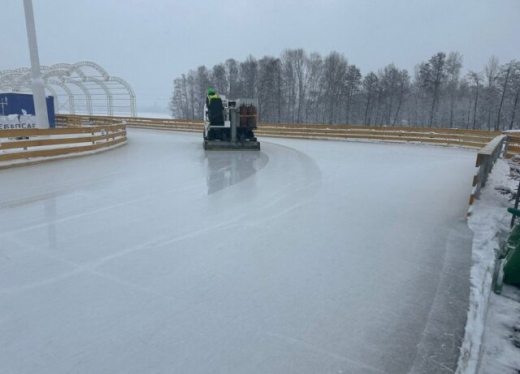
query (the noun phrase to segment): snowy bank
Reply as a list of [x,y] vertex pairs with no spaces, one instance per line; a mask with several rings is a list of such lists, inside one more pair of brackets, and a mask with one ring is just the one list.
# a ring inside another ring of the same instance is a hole
[[500,245],[500,237],[509,232],[510,216],[507,212],[506,208],[511,205],[507,197],[499,193],[496,188],[506,186],[513,190],[516,183],[509,179],[510,170],[507,161],[500,159],[495,164],[486,186],[482,191],[480,199],[475,202],[472,213],[468,221],[469,228],[474,232],[471,277],[470,307],[464,342],[461,351],[457,374],[471,374],[479,372],[486,320],[491,290],[492,280],[496,251]]

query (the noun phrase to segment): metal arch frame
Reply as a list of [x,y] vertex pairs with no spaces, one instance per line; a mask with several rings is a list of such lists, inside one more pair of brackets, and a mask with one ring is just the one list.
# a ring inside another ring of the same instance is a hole
[[128,82],[127,83],[124,79],[117,77],[110,77],[108,81],[111,82],[116,82],[120,84],[128,93],[130,97],[130,106],[131,114],[132,118],[137,116],[136,105],[136,96],[134,91]]
[[87,78],[87,76],[79,67],[75,67],[74,65],[66,63],[59,63],[51,66],[50,69],[57,70],[65,70],[68,72],[67,75],[72,76],[72,72],[73,74],[74,72],[83,80]]
[[[60,102],[58,93],[50,86],[48,82],[44,82],[44,87],[52,94],[53,98],[55,101],[58,108],[60,107]],[[30,81],[26,82],[20,83],[22,84],[17,83],[17,90],[15,91],[13,90],[12,92],[24,92],[23,88],[27,89],[24,91],[30,91],[31,89],[30,85]]]
[[[59,68],[54,69],[50,68],[42,74],[42,78],[47,86],[51,84],[56,85],[60,87],[67,93],[69,100],[69,113],[75,114],[75,103],[74,94],[71,89],[67,86],[63,80],[63,77],[67,77],[69,75],[69,71],[65,69]],[[58,107],[57,113],[61,109],[60,105]],[[58,79],[52,79],[56,77]]]
[[11,86],[7,85],[1,81],[0,82],[0,91],[9,91]]
[[92,102],[92,100],[90,92],[86,86],[80,81],[75,80],[70,78],[65,78],[61,80],[65,83],[69,83],[74,85],[81,89],[85,96],[87,101],[87,111],[89,115],[93,115]]
[[[30,86],[31,76],[31,71],[28,69],[24,69],[23,73],[16,76],[16,82],[12,86],[12,92],[19,92],[22,87],[26,86]],[[69,72],[65,70],[53,70],[47,67],[43,66],[41,67],[42,77],[45,83],[48,77],[53,76],[60,76]]]
[[90,67],[96,70],[100,73],[104,80],[109,80],[110,76],[106,70],[99,65],[93,62],[87,61],[80,61],[70,66],[74,70],[80,70],[83,72],[81,69],[83,67]]
[[24,73],[29,69],[25,68],[20,68],[16,69],[1,71],[0,73],[0,77],[1,79],[4,75],[11,76],[16,76]]
[[113,116],[113,98],[112,93],[108,87],[103,81],[96,78],[90,77],[89,77],[83,82],[90,82],[95,83],[104,90],[104,91],[107,96],[107,115],[109,116]]
[[[44,84],[45,88],[51,93],[59,109],[60,105],[60,102],[58,93],[51,87],[47,81],[45,81]],[[30,79],[29,81],[25,81],[20,83],[17,83],[17,90],[15,91],[12,92],[24,92],[23,88],[25,88],[27,92],[31,90],[30,83]]]
[[0,83],[2,83],[2,85],[6,84],[6,87],[10,87],[11,91],[14,85],[16,85],[21,76],[22,76],[29,70],[25,68],[20,68],[22,69],[9,70],[3,73],[0,77]]
[[[51,86],[49,81],[52,81],[54,84],[59,86],[66,91],[69,97],[69,108],[71,113],[75,113],[74,97],[71,90],[63,84],[56,80],[49,80],[50,77],[61,77],[69,72],[65,70],[53,70],[48,67],[42,67],[41,69],[43,73],[42,78],[44,82],[45,87],[53,96],[56,102],[57,110],[58,113],[61,107],[60,104],[59,96],[55,90]],[[31,74],[28,69],[24,69],[22,74],[18,75],[16,78],[16,82],[11,87],[12,92],[22,92],[24,87],[28,89],[26,90],[30,90]]]
[[30,84],[31,78],[31,73],[30,71],[23,74],[19,75],[15,78],[15,81],[12,86],[12,91],[15,92],[19,92],[22,86],[25,86],[26,84]]
[[[66,90],[69,95],[69,102],[72,104],[69,106],[71,115],[76,113],[76,108],[74,94],[67,84],[71,84],[79,88],[82,92],[86,99],[87,111],[89,115],[93,115],[92,98],[90,91],[82,82],[87,77],[82,70],[73,68],[71,64],[64,63],[60,63],[51,66],[42,76],[45,81],[52,77],[57,77],[60,85]],[[72,78],[72,72],[76,72],[82,80],[80,81]]]
[[[69,111],[71,114],[75,114],[75,98],[73,93],[67,85],[60,80],[56,79],[48,79],[47,78],[46,83],[48,86],[53,85],[59,86],[61,88],[66,92],[69,98]],[[61,107],[58,107],[58,112],[60,108]]]
[[56,105],[58,108],[60,107],[58,94],[57,93],[49,84],[45,83],[44,82],[44,87],[52,94],[53,98],[56,103]]
[[[21,88],[26,86],[30,86],[31,76],[31,70],[24,68],[18,69],[10,74],[8,79],[12,82],[11,85],[11,92],[20,92]],[[53,71],[48,68],[49,67],[41,66],[42,78],[45,82],[45,77]]]
[[64,76],[70,76],[70,71],[67,69],[59,68],[55,68],[57,69],[53,69],[45,70],[42,74],[42,79],[44,79],[44,80],[49,78],[56,77],[60,78]]
[[[93,114],[92,95],[91,90],[95,89],[92,85],[101,89],[106,96],[107,104],[107,114],[113,117],[114,109],[114,90],[123,89],[128,95],[128,99],[120,99],[125,101],[129,99],[129,106],[132,118],[136,116],[136,95],[129,83],[122,78],[110,76],[108,72],[98,64],[90,61],[81,61],[73,64],[63,63],[55,64],[51,66],[42,66],[42,76],[45,85],[48,90],[56,99],[59,113],[59,95],[50,85],[56,85],[63,89],[68,95],[70,112],[74,115],[76,110],[75,93],[70,89],[69,85],[73,85],[79,88],[85,96],[87,101],[87,110],[91,116]],[[30,69],[24,68],[15,69],[0,71],[0,89],[10,92],[20,92],[25,89],[30,90],[31,74]],[[100,76],[100,77],[90,75],[83,69],[90,68],[95,70]],[[127,96],[121,92],[117,96]],[[110,87],[111,84],[116,84],[116,87]]]

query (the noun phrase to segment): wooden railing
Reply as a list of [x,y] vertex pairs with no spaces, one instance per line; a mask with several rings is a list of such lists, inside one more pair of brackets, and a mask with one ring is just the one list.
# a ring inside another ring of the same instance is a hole
[[74,126],[62,126],[52,129],[34,129],[0,130],[0,168],[6,168],[14,166],[44,162],[58,158],[79,156],[110,149],[123,144],[127,141],[125,124],[100,124],[96,123],[81,123]]
[[511,158],[515,156],[520,155],[520,133],[516,132],[506,132],[507,138],[506,158]]
[[[363,140],[389,142],[406,142],[448,145],[480,149],[501,133],[478,130],[448,129],[439,129],[412,127],[382,127],[335,125],[289,124],[277,124],[261,123],[255,133],[260,137],[278,137],[308,139]],[[57,116],[58,124],[69,126],[93,121],[111,123],[124,121],[128,127],[191,132],[200,132],[204,129],[202,121],[186,120],[177,120],[149,118],[90,116]]]
[[476,163],[477,171],[473,179],[473,187],[469,202],[470,206],[470,210],[469,214],[471,214],[471,207],[476,199],[480,197],[481,190],[485,185],[496,161],[505,149],[504,147],[507,140],[507,135],[500,135],[496,137],[478,152]]
[[455,129],[442,129],[399,127],[379,127],[357,126],[335,125],[285,125],[261,124],[257,133],[259,136],[304,138],[311,139],[337,139],[360,140],[378,141],[387,142],[404,142],[423,143],[445,145],[453,145],[461,147],[480,148],[490,141],[497,134],[483,131],[470,131]]

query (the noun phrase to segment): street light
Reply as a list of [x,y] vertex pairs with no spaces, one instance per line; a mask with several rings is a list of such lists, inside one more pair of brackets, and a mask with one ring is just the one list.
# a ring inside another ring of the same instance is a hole
[[24,0],[24,5],[28,39],[31,63],[32,81],[31,88],[32,86],[33,98],[35,107],[36,123],[36,127],[44,129],[49,128],[49,124],[47,107],[44,83],[41,77],[36,33],[32,0]]

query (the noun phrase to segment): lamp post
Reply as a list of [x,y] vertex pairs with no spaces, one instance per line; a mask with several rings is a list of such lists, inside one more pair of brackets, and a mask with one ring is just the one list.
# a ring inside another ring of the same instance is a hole
[[24,5],[29,48],[31,63],[32,81],[31,85],[32,89],[35,108],[36,122],[36,127],[44,129],[49,128],[49,124],[47,107],[44,83],[41,77],[36,33],[32,0],[24,0]]

